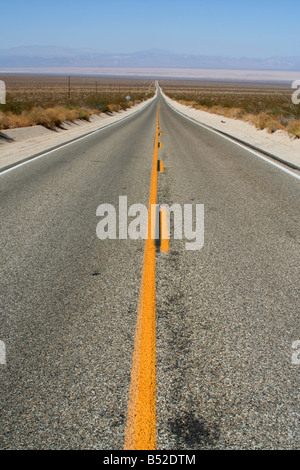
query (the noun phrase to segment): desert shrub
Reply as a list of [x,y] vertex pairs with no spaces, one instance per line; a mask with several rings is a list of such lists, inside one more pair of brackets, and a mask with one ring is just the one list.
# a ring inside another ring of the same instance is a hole
[[291,91],[286,89],[269,89],[265,87],[260,88],[256,87],[242,88],[231,86],[222,87],[210,86],[212,87],[196,86],[186,86],[183,88],[173,83],[172,85],[163,87],[164,92],[170,97],[185,105],[198,109],[230,118],[239,119],[250,123],[261,130],[266,129],[270,134],[279,130],[284,130],[294,137],[299,138],[300,130],[300,105],[293,105],[291,101]]
[[[139,102],[149,98],[154,95],[154,82],[147,80],[129,80],[127,85],[122,79],[97,79],[98,85],[97,91],[95,85],[95,80],[85,77],[72,77],[72,84],[70,97],[68,91],[68,81],[66,77],[20,76],[13,75],[5,78],[7,86],[6,104],[0,106],[0,129],[5,129],[38,125],[51,129],[61,126],[64,121],[72,122],[78,119],[89,121],[92,114],[108,113],[125,109]],[[126,97],[129,93],[131,101],[127,104]]]
[[297,138],[300,138],[300,120],[296,120],[294,119],[290,121],[287,126],[286,129],[291,135]]

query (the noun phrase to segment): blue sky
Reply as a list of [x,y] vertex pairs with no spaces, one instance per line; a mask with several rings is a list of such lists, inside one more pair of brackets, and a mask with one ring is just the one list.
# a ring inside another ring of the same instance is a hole
[[283,0],[261,1],[226,0],[222,1],[182,0],[139,1],[133,0],[83,0],[79,1],[55,0],[48,2],[32,0],[2,2],[0,9],[1,18],[0,49],[28,45],[52,45],[78,48],[82,47],[111,52],[131,52],[156,48],[182,53],[243,57],[300,56],[300,1]]

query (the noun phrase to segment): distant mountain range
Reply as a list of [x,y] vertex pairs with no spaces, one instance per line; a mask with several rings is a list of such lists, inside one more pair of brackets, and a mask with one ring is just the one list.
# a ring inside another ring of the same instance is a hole
[[90,49],[77,49],[52,46],[23,46],[9,49],[0,49],[0,68],[37,67],[106,67],[149,68],[182,68],[211,69],[250,70],[300,71],[300,57],[245,58],[247,57],[234,58],[200,55],[179,54],[157,49],[136,52],[127,54],[123,53],[117,53],[101,52]]

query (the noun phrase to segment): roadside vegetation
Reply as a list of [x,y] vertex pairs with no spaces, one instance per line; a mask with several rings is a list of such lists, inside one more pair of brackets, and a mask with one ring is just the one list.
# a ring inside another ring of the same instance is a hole
[[278,88],[263,85],[252,87],[248,85],[240,86],[236,86],[227,84],[219,85],[215,84],[197,85],[187,82],[184,87],[178,83],[160,83],[163,91],[171,98],[182,104],[211,113],[220,115],[229,118],[238,119],[248,122],[261,130],[266,129],[270,134],[280,130],[286,131],[291,137],[300,138],[300,105],[294,105],[292,102],[292,89],[283,86]]
[[[86,77],[67,77],[33,76],[10,76],[0,77],[7,84],[6,105],[0,105],[0,130],[38,125],[51,129],[60,128],[65,121],[72,122],[79,120],[89,121],[91,116],[96,114],[117,112],[128,108],[153,96],[155,91],[154,82],[147,80],[130,80],[98,79]],[[130,96],[130,101],[126,100],[126,96]]]

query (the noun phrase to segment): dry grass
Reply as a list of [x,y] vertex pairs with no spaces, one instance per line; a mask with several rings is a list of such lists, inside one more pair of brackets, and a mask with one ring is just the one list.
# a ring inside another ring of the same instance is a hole
[[274,86],[260,85],[238,84],[212,84],[185,82],[184,86],[179,82],[165,82],[160,84],[167,95],[181,103],[208,112],[220,115],[228,118],[239,119],[251,123],[259,129],[266,129],[270,134],[279,130],[283,130],[289,133],[293,138],[300,138],[300,105],[293,105],[291,100],[292,90],[284,86]]
[[[148,80],[105,79],[85,77],[71,77],[69,86],[69,77],[22,75],[1,75],[0,79],[5,81],[7,90],[6,105],[0,105],[0,129],[5,129],[31,126],[39,124],[51,129],[61,126],[64,121],[74,121],[80,118],[89,121],[91,114],[109,113],[116,112],[126,109],[152,96],[155,90],[153,82]],[[130,102],[125,101],[127,94],[131,97]]]
[[63,122],[68,121],[72,122],[78,119],[89,121],[91,115],[97,113],[97,110],[91,110],[82,108],[74,109],[69,109],[62,106],[56,106],[52,108],[35,107],[28,111],[23,111],[19,114],[7,113],[0,112],[0,129],[6,129],[31,126],[36,125],[41,125],[49,129],[54,129],[61,126]]
[[298,120],[291,120],[288,124],[286,128],[287,131],[292,135],[298,138],[300,138],[300,121]]

